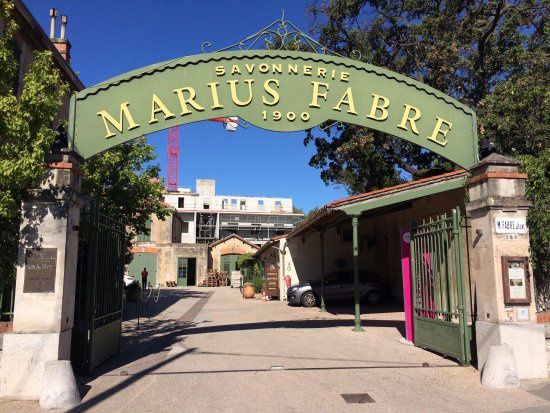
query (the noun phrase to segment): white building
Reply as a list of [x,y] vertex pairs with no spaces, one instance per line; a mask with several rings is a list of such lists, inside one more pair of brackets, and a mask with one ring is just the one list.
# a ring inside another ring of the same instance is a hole
[[179,188],[177,192],[171,192],[164,194],[164,201],[174,207],[183,221],[181,243],[211,243],[232,234],[237,234],[248,241],[260,246],[273,236],[286,234],[292,230],[297,222],[303,218],[303,213],[293,213],[292,198],[282,198],[255,197],[232,195],[216,195],[215,186],[215,180],[207,179],[196,179],[196,191],[192,192],[190,188]]

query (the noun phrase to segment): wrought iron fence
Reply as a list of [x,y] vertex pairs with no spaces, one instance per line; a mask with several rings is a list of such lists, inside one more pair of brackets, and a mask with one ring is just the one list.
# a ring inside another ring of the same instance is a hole
[[79,251],[77,273],[77,284],[75,302],[75,325],[73,331],[72,361],[76,371],[89,375],[97,365],[118,351],[120,342],[120,334],[122,311],[123,282],[125,249],[125,224],[115,220],[102,213],[98,204],[92,200],[82,209],[79,233]]
[[15,292],[15,274],[16,272],[15,263],[10,261],[10,259],[5,256],[11,254],[6,254],[6,250],[13,248],[13,256],[15,259],[18,245],[17,244],[17,234],[13,234],[6,231],[0,231],[0,246],[5,258],[0,266],[0,321],[13,321],[13,312]]
[[462,230],[461,224],[462,220],[458,206],[451,214],[445,214],[425,220],[419,225],[411,225],[411,263],[414,291],[413,296],[415,343],[421,347],[428,348],[458,359],[461,364],[469,364],[471,357],[471,333],[469,323],[467,292],[464,278]]

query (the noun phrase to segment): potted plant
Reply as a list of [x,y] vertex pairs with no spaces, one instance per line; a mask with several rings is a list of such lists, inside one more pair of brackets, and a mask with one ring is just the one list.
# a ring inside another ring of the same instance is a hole
[[126,298],[127,302],[131,302],[134,303],[138,301],[141,289],[141,287],[139,281],[135,280],[133,282],[126,287]]
[[245,282],[243,288],[243,297],[247,299],[252,298],[253,298],[255,293],[254,289],[254,285],[250,282]]

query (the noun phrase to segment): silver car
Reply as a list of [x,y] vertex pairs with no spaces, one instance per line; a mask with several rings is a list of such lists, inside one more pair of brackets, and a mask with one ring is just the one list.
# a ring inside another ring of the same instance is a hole
[[[352,300],[355,292],[353,276],[353,272],[349,271],[339,271],[328,275],[325,279],[325,284],[324,293],[325,301]],[[301,305],[305,307],[313,307],[320,303],[321,288],[320,281],[310,281],[290,286],[287,290],[287,296],[288,304],[293,305]],[[372,272],[361,272],[359,287],[362,301],[370,305],[378,305],[383,301],[384,291],[383,285]]]

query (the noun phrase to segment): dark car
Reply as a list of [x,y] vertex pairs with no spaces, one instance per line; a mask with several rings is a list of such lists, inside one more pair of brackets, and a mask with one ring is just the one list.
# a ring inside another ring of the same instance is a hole
[[[325,279],[324,296],[326,301],[352,300],[354,297],[354,283],[352,271],[340,271],[329,274]],[[312,307],[318,305],[320,301],[321,291],[320,280],[305,282],[290,286],[287,290],[287,300],[290,305],[301,305],[305,307]],[[363,301],[370,305],[378,305],[383,301],[384,293],[383,284],[375,274],[363,271],[360,274],[359,290]]]

